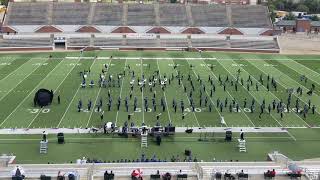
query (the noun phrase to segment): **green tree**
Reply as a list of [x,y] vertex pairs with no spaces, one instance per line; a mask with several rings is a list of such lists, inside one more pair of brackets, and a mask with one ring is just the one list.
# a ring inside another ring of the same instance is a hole
[[310,18],[312,21],[319,21],[320,19],[318,16],[315,15]]
[[296,18],[293,13],[290,12],[290,13],[285,16],[284,19],[285,20],[295,20]]
[[305,12],[309,12],[309,8],[305,5],[303,4],[299,4],[296,9],[298,10],[296,11]]
[[3,5],[7,6],[8,5],[8,1],[10,0],[0,0],[0,4]]

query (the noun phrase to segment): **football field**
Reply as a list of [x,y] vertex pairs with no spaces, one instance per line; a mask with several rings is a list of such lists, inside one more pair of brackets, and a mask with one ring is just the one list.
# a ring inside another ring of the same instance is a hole
[[[164,126],[170,123],[177,127],[289,127],[296,128],[319,127],[320,100],[319,96],[320,72],[320,57],[314,56],[295,56],[251,54],[217,53],[206,52],[198,53],[188,52],[96,51],[81,53],[77,52],[59,53],[52,53],[49,59],[49,53],[17,54],[0,54],[0,128],[49,128],[98,127],[107,122],[113,122],[118,126],[122,126],[128,119],[128,114],[131,114],[131,122],[138,126],[144,123],[151,126],[157,124],[156,116],[160,114],[159,121]],[[33,101],[36,91],[42,88],[53,90],[55,95],[51,105],[44,107],[34,107]],[[153,76],[162,80],[170,78],[170,83],[166,81],[166,86],[163,91],[158,83],[153,87],[148,85],[149,79]],[[106,70],[105,77],[113,76],[113,80],[105,87],[98,85],[99,75],[102,74],[102,69]],[[85,88],[81,87],[82,79],[80,72],[89,70]],[[268,107],[273,105],[273,101],[282,104],[280,112],[272,108],[269,114]],[[148,80],[141,92],[137,81],[143,77]],[[131,100],[130,97],[130,81],[135,80]],[[276,82],[277,90],[271,86],[268,76]],[[287,107],[289,92],[292,88],[291,104]],[[108,107],[109,100],[108,93],[109,89],[112,102],[110,111]],[[314,84],[315,88],[312,95],[306,94]],[[119,111],[116,104],[120,96],[121,103]],[[81,99],[83,105],[78,113],[78,104]],[[299,86],[303,91],[301,95],[295,91]],[[91,89],[88,84],[92,79],[95,84]],[[128,113],[124,104],[126,97],[128,101]],[[87,105],[90,100],[93,107],[88,111]],[[97,111],[97,105],[102,102],[101,111]],[[136,109],[134,109],[134,98],[138,99]],[[220,117],[224,116],[225,124],[221,124]],[[56,102],[58,94],[61,98],[61,103]],[[149,105],[145,111],[145,97]],[[155,106],[153,106],[152,99],[155,93]],[[304,117],[303,112],[306,106],[308,110]],[[176,113],[173,104],[174,100],[177,105]],[[264,104],[263,113],[261,113],[261,104]],[[254,107],[250,107],[253,100],[255,102]],[[181,107],[181,101],[184,105],[183,111]],[[297,111],[296,104],[297,100],[299,105]],[[240,78],[245,82],[240,84]],[[191,81],[194,86],[194,90],[192,90]],[[312,109],[313,105],[315,111],[313,115]],[[192,92],[192,101],[190,97],[190,92]],[[101,121],[102,111],[104,116]],[[135,77],[131,77],[134,71]],[[189,104],[193,101],[193,107]]]

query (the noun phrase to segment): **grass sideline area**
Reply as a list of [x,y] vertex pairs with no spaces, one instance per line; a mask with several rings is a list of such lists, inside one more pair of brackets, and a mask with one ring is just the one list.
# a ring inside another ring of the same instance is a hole
[[[266,160],[266,153],[276,150],[295,160],[318,157],[319,125],[320,100],[318,96],[320,81],[320,56],[312,56],[263,54],[249,54],[206,52],[199,53],[191,52],[115,51],[91,51],[83,53],[80,59],[80,52],[11,54],[0,54],[0,128],[22,128],[97,127],[106,122],[112,121],[118,126],[122,126],[127,120],[127,115],[133,113],[132,120],[137,126],[143,123],[152,126],[157,122],[155,116],[161,112],[160,123],[165,126],[169,123],[179,127],[221,127],[220,116],[223,116],[227,127],[279,127],[290,128],[288,134],[256,133],[247,133],[248,141],[247,145],[248,153],[239,153],[235,141],[227,144],[221,140],[224,135],[220,134],[218,140],[206,142],[197,142],[199,134],[178,134],[171,138],[164,139],[160,148],[151,142],[149,147],[145,150],[149,157],[154,153],[159,157],[169,160],[172,155],[178,155],[182,157],[185,149],[190,148],[198,160],[210,161],[214,158],[218,160]],[[144,150],[140,148],[140,139],[126,139],[112,138],[108,136],[80,135],[66,135],[67,144],[57,145],[55,135],[50,135],[49,151],[47,155],[39,155],[39,135],[0,135],[0,153],[14,153],[19,163],[44,163],[51,162],[58,163],[69,162],[83,156],[105,160],[130,159],[136,159]],[[138,110],[133,111],[133,100],[129,100],[129,112],[126,112],[123,101],[129,95],[131,78],[127,65],[131,67],[131,71],[135,71],[136,78],[144,74],[147,79],[159,70],[160,78],[175,76],[180,72],[184,77],[180,85],[175,77],[163,92],[158,85],[152,90],[158,92],[155,100],[158,106],[156,111],[151,109],[146,112],[142,110],[144,97],[148,97],[150,105],[153,94],[148,87],[141,92],[136,85],[132,94],[138,98]],[[120,86],[101,88],[97,86],[83,88],[79,87],[82,81],[79,72],[90,69],[87,85],[93,79],[97,85],[99,75],[104,64],[108,64],[109,68],[106,73],[106,78],[110,75],[114,76],[125,71],[127,75],[120,79]],[[296,93],[292,93],[292,106],[284,114],[283,118],[273,109],[270,114],[265,111],[259,119],[260,106],[264,99],[267,106],[274,101],[287,103],[288,94],[287,89],[300,87],[304,90],[301,96]],[[33,98],[36,91],[41,88],[52,90],[61,97],[61,104],[57,104],[56,97],[50,106],[42,108],[33,107]],[[298,98],[302,109],[310,101],[317,108],[314,115],[310,109],[305,119],[301,113],[295,113],[294,104]],[[86,105],[90,98],[95,106],[101,97],[103,101],[104,119],[100,120],[101,112],[96,112],[96,107],[87,112]],[[236,112],[234,106],[230,113],[228,106],[223,108],[222,113],[216,103],[218,98],[223,103],[227,97],[228,105],[234,100],[240,105],[240,111]],[[277,91],[271,88],[267,92],[267,85],[259,82],[260,75],[266,81],[268,75],[273,77],[278,84]],[[195,112],[190,108],[188,95],[191,88],[190,81],[186,79],[189,74],[196,87],[193,96],[195,104]],[[180,104],[181,99],[185,104],[184,121],[179,107],[176,114],[172,105],[173,98]],[[245,80],[244,86],[239,85],[237,92],[231,82],[235,83],[239,68],[241,72],[239,76]],[[250,105],[253,98],[256,105],[253,113],[247,108],[243,107],[245,97]],[[107,93],[109,88],[114,104],[109,112],[107,109]],[[199,105],[201,92],[203,100],[207,96],[208,103],[213,105],[211,113],[207,105]],[[216,90],[210,98],[211,85],[208,79],[209,75],[215,83]],[[218,81],[219,76],[224,80],[228,77],[225,91]],[[198,77],[201,78],[206,90],[200,92]],[[253,82],[248,92],[246,84],[249,74]],[[80,98],[84,105],[81,112],[77,112],[77,106]],[[160,104],[161,98],[165,99],[166,109],[163,113]],[[119,112],[115,104],[120,95],[122,102]],[[316,88],[312,96],[306,94],[313,84]],[[300,81],[302,75],[307,76],[307,81]],[[259,91],[255,90],[258,84]],[[52,58],[48,58],[51,53]]]
[[225,134],[215,134],[214,138],[208,137],[208,142],[198,141],[200,134],[178,134],[173,137],[163,138],[161,145],[159,147],[153,139],[149,138],[148,148],[141,149],[140,144],[140,140],[136,138],[121,138],[116,136],[84,134],[69,134],[65,135],[66,143],[61,145],[57,143],[56,135],[49,135],[49,145],[48,154],[39,154],[39,142],[41,139],[41,135],[0,135],[0,153],[12,153],[17,156],[16,163],[66,163],[75,162],[75,160],[84,156],[91,159],[95,158],[106,162],[114,160],[127,159],[133,160],[139,158],[143,152],[150,159],[154,153],[159,158],[170,161],[171,157],[179,155],[181,161],[184,160],[184,149],[191,149],[193,156],[199,160],[208,161],[228,161],[232,160],[247,161],[263,161],[267,160],[267,153],[274,151],[279,151],[294,160],[300,160],[320,157],[318,152],[320,139],[320,129],[291,129],[290,132],[296,138],[296,142],[288,134],[284,133],[279,134],[275,133],[246,133],[247,149],[247,153],[240,153],[237,147],[237,143],[238,133],[233,133],[233,141],[228,143],[223,140]]

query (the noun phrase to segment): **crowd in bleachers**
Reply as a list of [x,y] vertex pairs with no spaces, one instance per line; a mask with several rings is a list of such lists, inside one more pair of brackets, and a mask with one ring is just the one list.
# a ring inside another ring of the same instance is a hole
[[184,156],[180,157],[179,155],[174,155],[170,158],[169,159],[165,158],[163,159],[159,158],[155,155],[151,156],[153,157],[148,157],[144,154],[141,154],[141,156],[135,159],[126,159],[126,158],[115,160],[103,160],[92,158],[93,159],[89,158],[86,159],[86,163],[128,163],[153,162],[198,162],[198,160],[195,156],[194,158],[191,156]]

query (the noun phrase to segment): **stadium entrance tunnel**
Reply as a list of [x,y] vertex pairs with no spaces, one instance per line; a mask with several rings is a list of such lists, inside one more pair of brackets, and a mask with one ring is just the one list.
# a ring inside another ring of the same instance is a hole
[[66,47],[65,42],[55,42],[54,45],[55,49],[66,49]]
[[57,49],[66,49],[66,41],[65,37],[54,37],[53,42],[54,40],[54,48]]
[[46,89],[39,89],[36,93],[34,99],[34,106],[35,106],[39,105],[40,107],[47,106],[51,104],[53,99],[53,92],[52,90],[50,91]]

